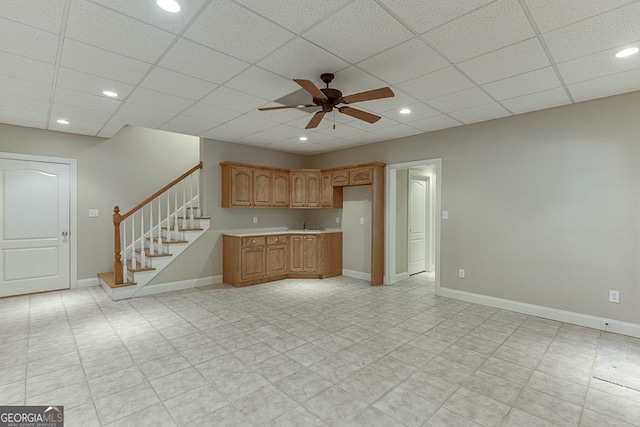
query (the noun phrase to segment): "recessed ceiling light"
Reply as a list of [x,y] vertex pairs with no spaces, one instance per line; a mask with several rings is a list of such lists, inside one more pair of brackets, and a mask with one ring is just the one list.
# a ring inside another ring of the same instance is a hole
[[630,47],[632,48],[627,48],[622,50],[615,54],[615,57],[620,58],[622,58],[634,55],[640,50],[638,47]]
[[66,125],[70,124],[70,122],[64,119],[59,119],[58,118],[57,123],[64,125]]
[[411,110],[407,108],[406,108],[399,110],[400,114],[407,114],[411,113]]
[[175,13],[180,12],[181,8],[177,1],[173,0],[156,0],[157,3],[159,7],[166,11],[171,13]]
[[302,141],[307,141],[308,139],[307,137],[303,136],[299,137],[299,140]]
[[103,95],[110,97],[116,97],[119,95],[116,92],[108,90],[102,91]]

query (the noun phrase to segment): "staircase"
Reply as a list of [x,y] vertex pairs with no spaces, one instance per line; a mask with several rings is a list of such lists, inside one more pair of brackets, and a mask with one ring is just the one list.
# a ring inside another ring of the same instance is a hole
[[201,210],[198,206],[200,197],[200,173],[202,162],[158,191],[127,213],[121,215],[118,205],[114,209],[114,272],[98,273],[99,283],[114,301],[159,292],[167,289],[149,284],[156,276],[210,228],[210,218],[202,216]]

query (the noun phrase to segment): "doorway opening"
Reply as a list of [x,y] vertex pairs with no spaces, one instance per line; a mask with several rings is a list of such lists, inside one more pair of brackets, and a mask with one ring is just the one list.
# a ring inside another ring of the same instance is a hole
[[[436,294],[440,293],[440,254],[441,170],[442,160],[438,158],[393,164],[388,164],[386,168],[385,237],[385,284],[393,284],[408,277],[411,271],[418,269],[422,270],[422,258],[424,262],[424,271],[434,273]],[[414,188],[414,206],[424,206],[422,213],[424,220],[420,218],[421,211],[410,213],[410,206],[412,183],[416,184]],[[411,219],[415,228],[421,223],[423,232],[411,236]],[[424,196],[424,204],[417,199]],[[421,237],[424,245],[420,242]]]

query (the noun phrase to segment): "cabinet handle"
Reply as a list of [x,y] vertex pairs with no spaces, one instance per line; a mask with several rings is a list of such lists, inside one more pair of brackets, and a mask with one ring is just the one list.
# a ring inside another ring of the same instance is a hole
[[253,239],[251,243],[254,244],[258,243],[257,242],[256,239]]
[[279,238],[277,238],[276,237],[275,242],[279,242]]

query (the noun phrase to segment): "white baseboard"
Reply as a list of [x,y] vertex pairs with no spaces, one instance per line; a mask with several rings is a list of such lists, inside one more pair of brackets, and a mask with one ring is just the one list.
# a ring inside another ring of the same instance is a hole
[[369,273],[360,272],[351,270],[343,269],[342,271],[342,275],[348,277],[369,281],[371,280],[371,274]]
[[99,286],[99,280],[96,276],[95,278],[81,279],[77,280],[77,284],[75,288],[84,288],[94,286]]
[[395,278],[396,282],[406,280],[410,277],[408,273],[409,272],[404,272],[400,273],[397,273]]
[[203,278],[191,279],[167,283],[149,285],[145,286],[132,296],[136,296],[135,297],[148,295],[167,292],[187,289],[195,287],[221,283],[222,281],[222,275],[212,276]]
[[441,287],[439,295],[441,296],[489,306],[521,313],[577,325],[606,331],[636,337],[640,337],[640,325],[631,323],[557,309],[515,301]]

